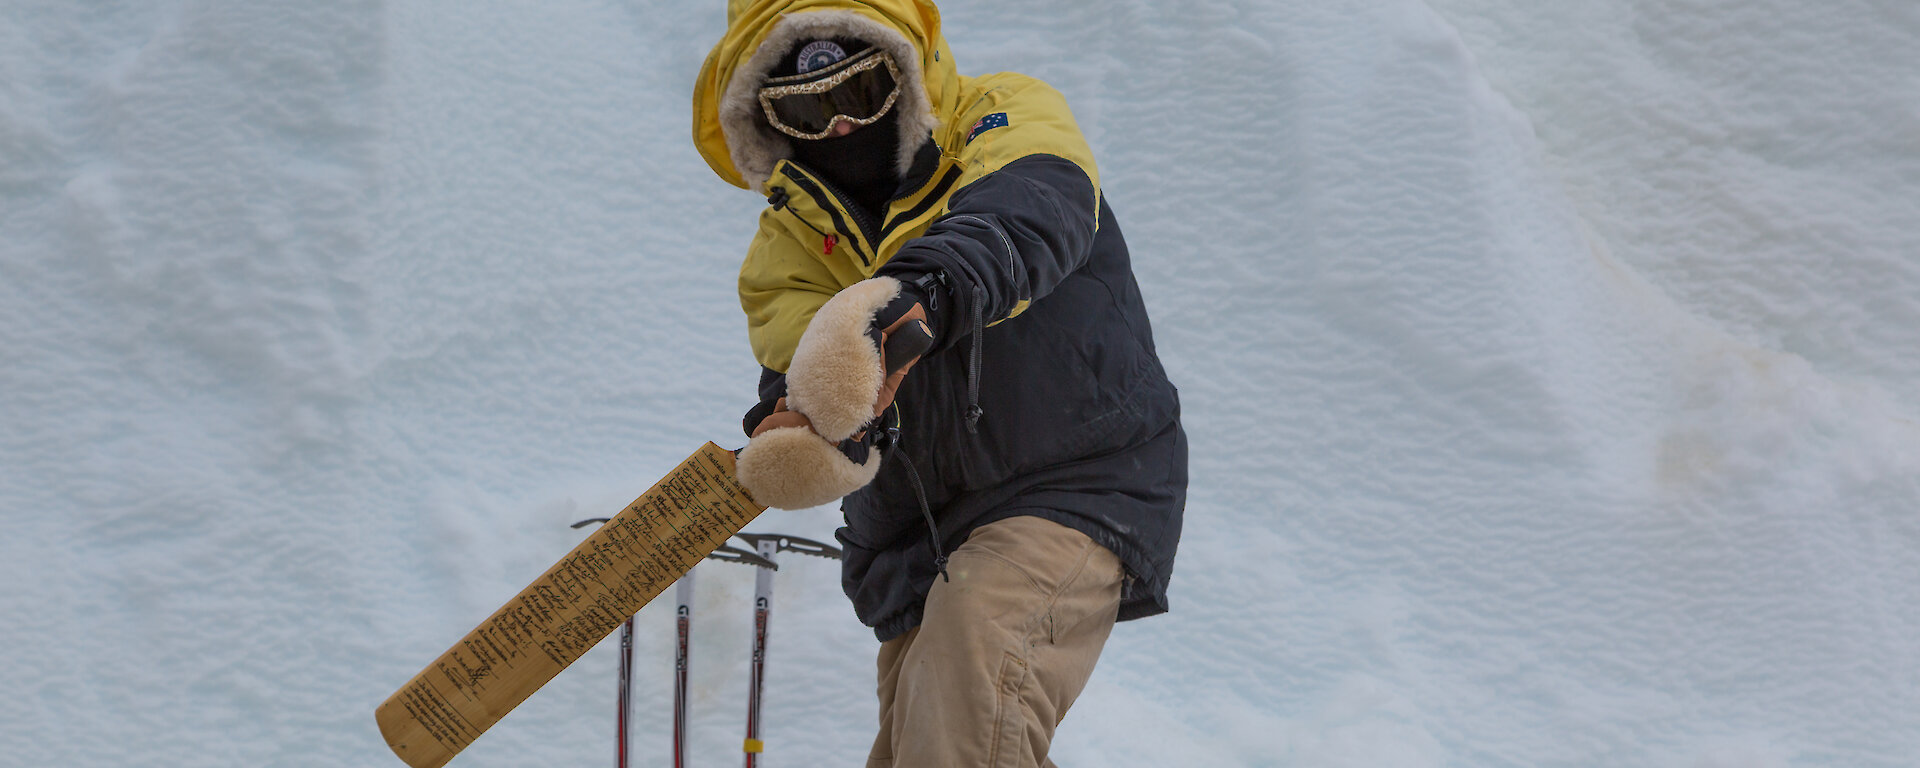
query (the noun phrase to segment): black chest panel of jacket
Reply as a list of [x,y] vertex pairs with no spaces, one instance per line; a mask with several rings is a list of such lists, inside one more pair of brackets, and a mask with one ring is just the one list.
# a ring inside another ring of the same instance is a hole
[[[1017,316],[979,330],[978,344],[952,343],[920,361],[899,391],[900,441],[892,450],[905,453],[910,462],[889,458],[872,484],[842,501],[846,524],[836,535],[846,551],[842,584],[860,618],[884,641],[917,625],[926,595],[937,575],[929,529],[912,486],[917,478],[934,513],[942,550],[950,551],[981,525],[1014,516],[1036,515],[1081,531],[1119,556],[1129,574],[1119,618],[1126,621],[1167,611],[1167,586],[1181,529],[1187,482],[1187,444],[1180,424],[1178,394],[1161,366],[1124,238],[1104,199],[1086,259]],[[978,422],[969,426],[965,417],[974,401],[980,408]]]

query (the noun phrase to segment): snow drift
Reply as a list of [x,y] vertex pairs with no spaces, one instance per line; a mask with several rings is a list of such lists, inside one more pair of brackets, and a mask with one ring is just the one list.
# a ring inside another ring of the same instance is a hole
[[[1920,11],[1906,4],[1616,0],[1563,7],[1503,0],[955,3],[943,9],[961,71],[1021,70],[1053,82],[1075,105],[1130,243],[1194,446],[1193,495],[1168,616],[1123,625],[1056,745],[1060,764],[1308,766],[1894,766],[1920,755],[1920,356]],[[719,3],[170,2],[14,5],[0,11],[0,384],[0,617],[0,749],[23,765],[395,765],[372,724],[373,706],[578,540],[568,522],[615,511],[704,439],[734,446],[755,375],[733,295],[733,273],[761,201],[712,178],[685,137],[692,75],[724,20]],[[871,739],[871,636],[851,618],[830,563],[798,559],[779,573],[769,661],[767,765],[848,764]],[[457,759],[468,766],[611,761],[613,658],[606,647],[588,655]],[[702,565],[694,661],[697,764],[734,762],[745,708],[749,572]],[[639,710],[668,711],[672,619],[656,605],[641,613]],[[764,517],[759,529],[829,537],[838,514],[826,509]],[[643,718],[635,749],[664,756],[668,719]]]

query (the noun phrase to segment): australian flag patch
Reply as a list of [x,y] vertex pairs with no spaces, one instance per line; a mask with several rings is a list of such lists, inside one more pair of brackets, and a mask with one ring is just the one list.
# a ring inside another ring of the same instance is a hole
[[1007,114],[1003,112],[998,112],[983,117],[972,127],[966,141],[969,144],[982,133],[997,128],[1007,127],[1009,123]]

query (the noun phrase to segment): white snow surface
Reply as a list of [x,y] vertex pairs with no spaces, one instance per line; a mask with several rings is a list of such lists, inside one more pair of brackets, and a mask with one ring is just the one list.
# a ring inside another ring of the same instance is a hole
[[[952,1],[942,11],[962,71],[1018,70],[1050,80],[1075,106],[1130,244],[1193,446],[1192,487],[1169,615],[1121,625],[1055,746],[1061,766],[1639,766],[1687,768],[1920,765],[1920,55],[1920,6],[1906,0],[1192,0]],[[691,83],[725,19],[719,0],[14,2],[0,5],[0,761],[9,766],[396,766],[371,717],[385,697],[578,541],[571,521],[614,513],[704,440],[735,447],[755,381],[733,275],[763,201],[714,178],[688,140]],[[767,690],[765,766],[859,765],[873,734],[872,635],[851,616],[832,562],[790,556],[777,577]],[[590,652],[456,759],[456,767],[612,764],[615,642]],[[695,765],[737,765],[744,718],[752,581],[748,568],[701,565],[693,651]],[[636,758],[666,764],[673,628],[669,596],[639,614]],[[769,512],[753,529],[830,539],[837,512]]]

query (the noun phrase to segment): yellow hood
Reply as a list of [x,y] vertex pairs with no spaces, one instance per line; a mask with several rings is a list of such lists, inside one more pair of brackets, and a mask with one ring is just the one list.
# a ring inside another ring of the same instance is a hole
[[925,137],[956,111],[959,77],[941,32],[939,10],[928,0],[728,0],[729,29],[705,59],[693,95],[693,141],[702,155],[721,178],[743,188],[757,189],[764,184],[776,163],[790,154],[789,140],[766,124],[757,99],[757,86],[794,42],[815,37],[847,36],[866,40],[892,52],[907,85],[895,107],[901,111],[902,144],[895,162],[904,170]]

